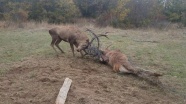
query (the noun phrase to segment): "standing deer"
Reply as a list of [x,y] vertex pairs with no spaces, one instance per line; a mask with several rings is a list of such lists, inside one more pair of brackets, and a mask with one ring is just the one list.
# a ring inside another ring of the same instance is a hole
[[[82,58],[84,56],[82,52],[83,50],[86,54],[87,53],[85,49],[86,49],[90,46],[91,46],[92,43],[95,38],[98,40],[99,40],[97,35],[95,34],[90,34],[94,36],[93,37],[91,41],[89,43],[89,39],[87,35],[88,34],[86,34],[78,29],[77,27],[73,26],[61,26],[63,27],[59,27],[53,28],[49,30],[49,34],[51,35],[52,39],[51,45],[54,50],[58,56],[57,50],[54,48],[54,44],[61,52],[61,53],[65,53],[64,52],[59,46],[59,43],[62,41],[68,42],[70,45],[73,55],[74,56],[75,56],[74,51],[74,45],[77,49],[76,50],[81,53]],[[98,43],[99,45],[99,42]]]

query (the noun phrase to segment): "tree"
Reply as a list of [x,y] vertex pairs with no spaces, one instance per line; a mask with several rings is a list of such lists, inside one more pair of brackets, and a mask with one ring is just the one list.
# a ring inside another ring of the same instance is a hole
[[64,22],[62,23],[68,22],[72,22],[74,18],[78,17],[80,14],[76,6],[72,0],[41,0],[37,2],[32,2],[32,7],[30,9],[29,15],[29,19],[41,22],[42,21],[48,21],[50,23],[59,23]]
[[157,20],[160,15],[162,15],[162,7],[163,7],[159,1],[160,0],[130,0],[127,4],[126,6],[130,11],[127,16],[125,22],[124,20],[125,24],[126,24],[130,26],[132,26],[130,25],[138,27],[145,26],[146,26],[150,24],[154,21]]
[[0,3],[0,20],[14,21],[17,22],[26,21],[28,18],[28,9],[30,6],[28,2],[26,1],[28,0],[1,0]]
[[169,20],[172,22],[182,22],[180,21],[184,20],[184,15],[186,12],[186,1],[184,0],[167,0],[165,1],[164,10],[164,14],[168,17],[168,21]]
[[106,25],[112,25],[116,26],[122,21],[123,21],[126,16],[128,11],[125,7],[125,5],[128,0],[74,0],[75,3],[78,7],[81,12],[82,16],[88,18],[93,18],[97,19],[99,25],[105,26]]
[[90,18],[88,17],[95,18],[99,15],[100,15],[101,12],[102,14],[103,9],[103,5],[104,7],[109,5],[104,5],[106,2],[109,3],[107,2],[111,0],[74,0],[75,3],[78,7],[81,12],[81,13],[83,17],[87,17]]

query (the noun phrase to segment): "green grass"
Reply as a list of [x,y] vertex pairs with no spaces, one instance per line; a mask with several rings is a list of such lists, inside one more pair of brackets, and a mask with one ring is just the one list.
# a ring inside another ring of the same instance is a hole
[[162,45],[161,47],[164,48],[164,56],[163,58],[165,62],[171,66],[171,71],[169,73],[170,75],[179,77],[184,78],[186,78],[186,55],[185,57],[186,53],[186,43],[185,41],[183,42],[171,42],[167,44],[167,43]]
[[[0,52],[0,63],[8,63],[12,62],[17,61],[25,57],[32,55],[50,55],[54,53],[54,52],[50,45],[51,39],[50,35],[49,35],[48,31],[44,30],[34,31],[30,30],[25,30],[19,29],[21,30],[12,31],[4,30],[0,31],[0,45],[1,43]],[[67,44],[62,44],[65,49]]]
[[[186,35],[181,32],[183,31],[175,30],[176,35],[182,38],[172,38],[172,32],[167,31],[167,32],[163,31],[155,32],[150,30],[146,32],[139,30],[130,30],[126,31],[122,30],[116,30],[120,32],[113,33],[113,35],[109,35],[109,39],[103,38],[105,37],[100,38],[101,42],[103,46],[107,46],[112,43],[111,49],[119,49],[129,57],[130,61],[134,62],[134,65],[150,70],[154,70],[165,74],[165,79],[169,81],[168,83],[172,83],[179,84],[179,89],[178,93],[182,93],[182,94],[186,93]],[[5,64],[9,65],[11,63],[16,62],[24,58],[24,57],[28,57],[32,55],[55,56],[55,51],[50,47],[51,38],[47,30],[37,30],[37,31],[22,29],[15,30],[0,30],[0,68],[0,73],[6,72],[10,68]],[[68,51],[70,48],[68,43],[62,42],[60,45],[64,51],[68,53]],[[149,40],[149,39],[158,41],[158,43],[144,42],[134,41],[137,40]],[[127,35],[122,35],[127,32]],[[176,86],[173,87],[177,88]]]
[[[158,38],[160,38],[158,42],[159,43],[143,42],[138,42],[134,41],[135,35],[131,36],[123,37],[119,35],[111,35],[109,40],[102,38],[102,42],[113,43],[111,49],[119,49],[124,53],[130,58],[131,57],[133,61],[137,62],[137,64],[141,65],[148,68],[149,67],[155,70],[159,69],[158,70],[166,73],[167,74],[175,77],[186,78],[186,38],[182,38],[178,40],[170,39],[167,35],[167,39],[164,41],[161,40],[161,37]],[[144,41],[146,37],[144,35]],[[168,69],[165,71],[164,70],[164,69]],[[141,34],[140,32],[139,35]]]
[[[133,35],[126,36],[122,36],[121,32],[119,33],[114,33],[114,35],[110,35],[109,38],[111,39],[107,39],[103,37],[100,39],[103,45],[106,46],[111,43],[112,43],[111,49],[119,49],[126,54],[129,58],[130,59],[139,65],[140,65],[146,68],[150,67],[154,67],[159,69],[160,71],[167,72],[168,75],[174,76],[182,78],[186,78],[186,43],[185,38],[177,39],[175,40],[169,39],[168,34],[165,41],[159,41],[159,43],[139,42],[133,41],[137,39],[138,39],[137,34]],[[54,50],[50,47],[51,38],[47,30],[37,30],[37,31],[22,29],[18,29],[16,30],[1,30],[0,33],[0,63],[9,63],[13,62],[18,61],[23,58],[32,55],[46,55],[50,56],[55,54]],[[62,42],[61,47],[67,52],[70,48],[68,45],[68,43]],[[138,32],[139,36],[144,33],[142,33]],[[164,71],[165,68],[168,68],[168,71]],[[147,38],[144,35],[143,39]],[[129,33],[127,34],[130,34],[130,30]],[[161,36],[160,39],[158,40],[161,40]]]
[[158,40],[158,43],[148,42],[138,42],[133,40],[139,40],[136,35],[142,35],[143,37],[142,40],[148,40],[148,36],[144,36],[143,35],[142,31],[140,34],[140,32],[134,35],[129,35],[125,37],[112,35],[109,40],[104,39],[104,41],[110,41],[110,42],[114,41],[113,46],[110,48],[115,49],[119,49],[129,57],[130,61],[134,61],[135,65],[144,68],[148,70],[152,70],[163,73],[164,74],[163,81],[165,83],[169,83],[169,85],[171,85],[166,87],[174,93],[172,94],[177,94],[185,98],[186,98],[186,47],[186,38],[182,33],[182,32],[175,30],[181,38],[177,38],[173,39],[174,38],[170,37],[171,33],[167,32],[163,32],[163,31],[157,34],[152,31],[151,30],[152,34],[151,40]]
[[[2,57],[0,60],[0,62],[10,62],[19,60],[24,57],[28,56],[34,53],[37,53],[39,48],[43,42],[44,39],[42,39],[44,34],[46,34],[43,32],[33,33],[22,30],[16,30],[18,31],[13,31],[7,32],[9,31],[3,31],[0,33],[1,37],[2,37],[0,41],[1,47],[1,52],[0,56]],[[39,37],[43,36],[42,37],[42,38]]]

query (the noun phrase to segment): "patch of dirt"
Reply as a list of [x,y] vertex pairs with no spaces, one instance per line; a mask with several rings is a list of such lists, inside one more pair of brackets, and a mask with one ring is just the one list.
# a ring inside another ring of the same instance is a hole
[[65,78],[68,77],[72,80],[72,85],[69,91],[67,99],[65,104],[177,104],[177,102],[181,100],[177,97],[169,94],[156,86],[151,85],[145,81],[139,79],[133,76],[129,75],[122,75],[114,73],[111,68],[107,66],[94,61],[92,59],[86,58],[85,59],[76,57],[68,56],[60,56],[59,58],[53,57],[40,57],[32,56],[21,60],[23,61],[15,63],[11,66],[11,70],[3,76],[0,76],[0,104],[55,104],[56,98],[63,83]]

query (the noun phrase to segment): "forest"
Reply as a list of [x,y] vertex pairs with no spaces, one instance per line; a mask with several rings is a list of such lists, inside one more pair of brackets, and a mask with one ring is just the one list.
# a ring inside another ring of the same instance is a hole
[[174,23],[179,23],[186,27],[186,0],[0,0],[0,20],[5,21],[22,22],[33,21],[40,22],[45,21],[49,23],[53,23],[57,24],[62,23],[75,23],[78,19],[82,18],[95,19],[97,24],[103,26],[107,26],[109,25],[115,27],[138,27],[155,26],[159,23],[169,22]]

